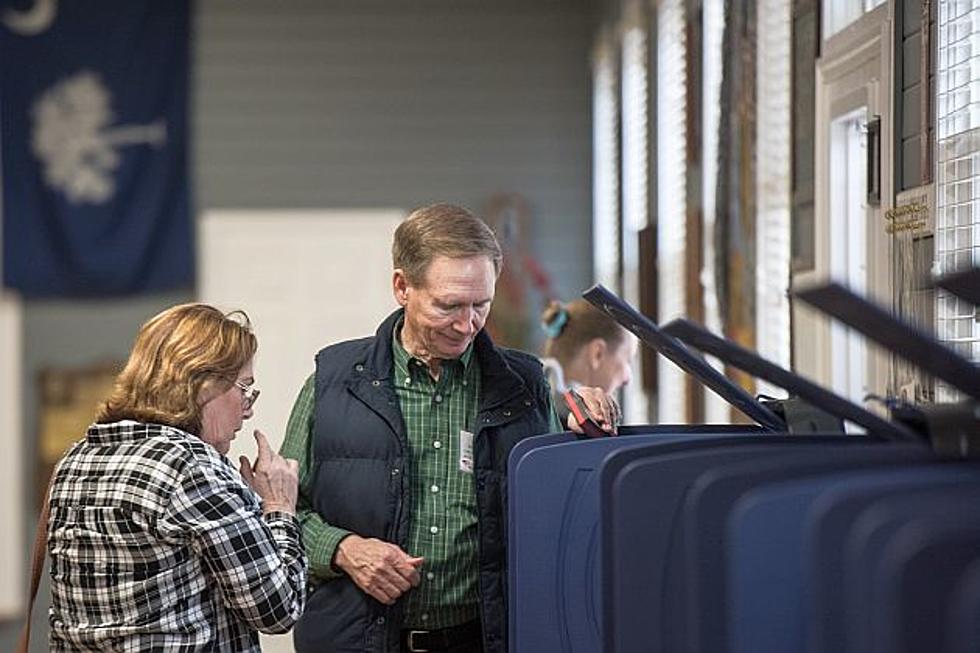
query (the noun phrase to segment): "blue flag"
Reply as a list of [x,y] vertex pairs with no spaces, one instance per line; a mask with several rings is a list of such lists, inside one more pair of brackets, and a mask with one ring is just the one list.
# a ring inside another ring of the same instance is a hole
[[3,284],[29,297],[104,296],[193,287],[194,253],[187,162],[187,125],[190,0],[0,0],[0,146],[2,150]]

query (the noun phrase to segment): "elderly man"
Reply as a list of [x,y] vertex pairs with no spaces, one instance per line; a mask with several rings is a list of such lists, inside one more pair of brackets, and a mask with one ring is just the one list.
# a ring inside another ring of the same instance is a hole
[[[435,204],[415,211],[396,229],[393,246],[393,291],[400,308],[382,323],[374,336],[326,347],[315,357],[315,370],[297,397],[281,454],[300,460],[300,517],[315,587],[293,636],[297,651],[406,651],[506,651],[505,478],[508,453],[517,442],[531,436],[561,430],[539,359],[520,352],[496,347],[484,330],[502,263],[500,247],[490,227],[461,207]],[[613,434],[617,412],[613,399],[598,389],[580,391],[598,426]]]

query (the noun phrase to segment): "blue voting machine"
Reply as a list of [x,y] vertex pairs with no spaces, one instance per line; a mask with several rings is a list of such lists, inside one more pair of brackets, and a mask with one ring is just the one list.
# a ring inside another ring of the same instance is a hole
[[[980,464],[970,457],[980,449],[974,414],[980,379],[977,367],[847,290],[831,285],[798,293],[801,298],[849,324],[959,389],[968,399],[944,414],[908,420],[908,412],[877,415],[682,318],[660,327],[599,285],[583,296],[754,421],[750,426],[666,425],[624,427],[622,436],[589,440],[562,433],[531,438],[514,447],[509,461],[507,492],[509,635],[511,651],[695,652],[706,653],[782,651],[813,653],[848,651],[973,651],[980,633],[980,512],[966,508],[980,503]],[[757,400],[707,364],[702,352],[780,387],[811,411]],[[972,297],[971,278],[939,281],[959,296]],[[862,430],[859,435],[843,433],[844,422]],[[836,422],[842,426],[823,433],[816,426]]]

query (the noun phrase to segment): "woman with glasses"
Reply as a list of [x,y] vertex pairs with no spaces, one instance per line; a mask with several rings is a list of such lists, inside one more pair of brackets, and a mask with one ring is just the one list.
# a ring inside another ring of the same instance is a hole
[[141,327],[127,363],[88,432],[65,455],[55,469],[49,497],[48,551],[51,557],[52,606],[49,614],[51,650],[259,651],[258,632],[281,633],[291,628],[304,608],[307,565],[296,518],[297,464],[274,453],[262,433],[255,431],[259,453],[253,465],[243,456],[237,470],[225,456],[244,420],[252,416],[257,394],[251,363],[258,345],[245,313],[225,314],[205,304],[185,304],[163,311]]

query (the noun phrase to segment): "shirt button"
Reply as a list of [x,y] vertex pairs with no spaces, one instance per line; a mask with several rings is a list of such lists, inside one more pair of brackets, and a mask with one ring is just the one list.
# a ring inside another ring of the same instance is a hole
[[405,386],[406,385],[410,385],[411,383],[411,379],[410,377],[406,377],[404,381]]
[[468,380],[464,379],[462,382],[463,387],[468,385]]
[[441,441],[437,441],[439,440],[433,442],[433,447],[436,449],[440,449],[442,445]]
[[439,491],[439,487],[436,485],[432,485],[430,488],[431,492],[436,493]]
[[436,534],[439,532],[439,528],[436,526],[431,526],[429,530],[430,530],[430,533],[435,534]]
[[432,572],[427,572],[426,577],[428,580],[432,580],[435,578],[435,574]]
[[441,403],[443,399],[442,395],[440,394],[436,394],[434,397],[434,401],[437,403]]
[[391,471],[391,475],[393,476],[397,476],[400,472],[399,468],[393,468]]
[[422,621],[428,621],[429,617],[429,616],[427,613],[423,613],[421,616]]
[[358,364],[355,366],[355,370],[359,372],[363,371],[364,367],[362,364]]
[[377,618],[377,622],[379,625],[383,625],[385,623],[385,619],[383,616]]

